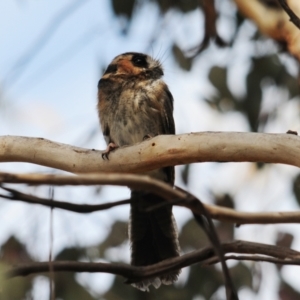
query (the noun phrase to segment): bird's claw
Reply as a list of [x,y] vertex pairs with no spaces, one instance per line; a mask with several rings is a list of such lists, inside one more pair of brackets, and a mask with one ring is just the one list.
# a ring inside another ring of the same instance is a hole
[[153,136],[154,135],[148,134],[143,137],[143,141],[147,140],[153,137]]
[[114,143],[109,143],[107,146],[106,150],[102,153],[102,159],[105,160],[109,160],[109,153],[119,147]]

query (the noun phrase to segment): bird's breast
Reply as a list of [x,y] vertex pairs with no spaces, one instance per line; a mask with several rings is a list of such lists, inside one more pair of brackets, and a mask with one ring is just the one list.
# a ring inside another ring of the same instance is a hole
[[110,136],[113,141],[120,146],[131,145],[140,142],[142,142],[145,136],[154,136],[162,133],[160,115],[160,110],[162,107],[155,91],[155,85],[137,85],[132,88],[124,88],[117,99],[113,99],[113,101],[106,101],[107,110],[113,110],[113,116],[110,122]]

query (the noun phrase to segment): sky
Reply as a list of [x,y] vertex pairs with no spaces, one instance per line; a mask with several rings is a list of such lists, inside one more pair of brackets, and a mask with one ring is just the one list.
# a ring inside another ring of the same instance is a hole
[[[246,92],[243,77],[250,68],[247,51],[254,51],[242,36],[230,51],[225,49],[221,51],[213,46],[196,59],[190,72],[180,69],[171,55],[170,49],[173,39],[184,48],[188,49],[201,41],[201,34],[194,29],[203,27],[203,15],[199,10],[183,15],[175,11],[168,12],[161,20],[158,9],[153,3],[136,8],[138,12],[129,25],[125,18],[116,18],[108,0],[62,1],[51,2],[47,1],[16,0],[0,2],[0,135],[10,135],[40,137],[81,147],[102,149],[106,146],[100,130],[96,108],[97,83],[107,65],[118,54],[129,51],[145,52],[161,60],[165,70],[165,79],[175,99],[174,115],[177,133],[204,131],[243,131],[250,131],[249,126],[244,116],[236,112],[220,113],[211,109],[204,99],[216,92],[206,77],[211,64],[227,65],[230,60],[229,85],[238,96]],[[230,190],[236,200],[237,209],[249,211],[290,210],[298,208],[292,195],[289,178],[297,173],[296,168],[279,165],[267,167],[258,175],[251,163],[227,164],[204,163],[191,165],[191,176],[188,189],[205,202],[210,203],[212,199],[211,190],[221,194]],[[27,243],[30,253],[38,259],[48,259],[50,213],[48,209],[0,199],[0,217],[1,221],[0,244],[13,234]],[[95,245],[105,238],[107,230],[115,219],[128,220],[129,209],[125,207],[120,207],[101,214],[82,215],[55,210],[54,215],[54,239],[53,250],[55,254],[67,245]],[[55,199],[68,200],[77,203],[96,203],[100,199],[90,187],[55,188]],[[299,126],[296,100],[283,105],[279,102],[282,113],[280,122],[271,124],[267,128],[268,132],[284,132],[285,128],[291,129]],[[241,226],[236,232],[236,238],[273,243],[277,231],[271,226],[254,226]],[[113,276],[107,275],[78,275],[78,280],[100,293],[109,287]],[[21,172],[55,172],[48,168],[34,165],[17,163],[0,164],[0,171]],[[100,195],[102,200],[111,201],[129,197],[129,189],[104,187]],[[260,299],[277,299],[269,288],[277,279],[271,276],[264,276],[266,282],[259,295]],[[218,20],[222,35],[227,39],[234,33],[230,17]],[[175,217],[180,228],[190,216],[189,211],[175,207]],[[283,275],[297,288],[298,276],[293,276],[293,267],[284,268]],[[36,195],[47,196],[50,190],[45,187],[31,187],[28,191]],[[266,109],[278,90],[268,90],[264,98]],[[291,225],[279,225],[282,230],[296,232],[298,227]],[[243,28],[245,33],[253,31],[254,26],[249,22]],[[129,260],[128,244],[123,250],[125,262]],[[40,289],[35,289],[36,299],[44,300]],[[184,187],[181,177],[177,175],[176,184]],[[296,238],[293,246],[300,248],[300,239]],[[262,269],[267,273],[274,267],[269,265]],[[43,278],[37,278],[36,286],[45,282]],[[242,299],[256,299],[252,294]],[[128,35],[121,33],[127,27]],[[227,0],[222,5],[231,5]],[[179,165],[177,174],[183,169]]]

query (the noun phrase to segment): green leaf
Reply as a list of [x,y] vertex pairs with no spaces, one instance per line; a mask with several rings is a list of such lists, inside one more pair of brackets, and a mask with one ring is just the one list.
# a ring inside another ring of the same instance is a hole
[[235,286],[237,290],[244,287],[252,288],[253,287],[253,283],[252,279],[253,275],[250,269],[244,264],[240,262],[237,265],[231,268],[230,269],[230,273]]
[[107,249],[111,247],[116,247],[120,245],[126,241],[128,237],[128,226],[127,222],[117,221],[112,225],[111,230],[106,239],[99,245],[100,257],[103,257],[104,254]]
[[227,68],[225,68],[217,66],[213,66],[210,70],[208,77],[211,82],[218,92],[216,96],[215,94],[211,99],[207,100],[208,103],[212,105],[220,111],[226,111],[234,109],[236,107],[236,103],[237,101],[229,89],[227,85]]
[[182,69],[189,71],[191,69],[192,63],[192,58],[186,57],[183,51],[175,44],[174,44],[172,48],[172,51],[176,61]]
[[295,178],[293,184],[293,191],[297,201],[298,205],[300,205],[300,172]]
[[194,219],[190,219],[183,227],[180,234],[179,241],[182,249],[188,249],[189,251],[192,249],[197,249],[210,245],[210,243],[206,235],[202,229],[196,222]]

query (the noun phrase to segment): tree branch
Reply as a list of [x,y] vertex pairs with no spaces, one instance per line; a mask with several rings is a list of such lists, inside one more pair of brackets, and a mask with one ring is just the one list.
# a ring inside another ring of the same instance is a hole
[[[192,162],[207,161],[255,161],[283,163],[299,166],[300,162],[297,149],[300,149],[300,139],[294,135],[279,135],[247,133],[199,133],[175,136],[159,136],[131,147],[125,147],[110,154],[110,161],[104,161],[100,151],[82,149],[62,144],[58,144],[42,139],[37,139],[17,137],[0,137],[0,161],[25,161],[50,166],[77,173],[89,172],[96,164],[104,172],[106,167],[111,171],[120,170],[124,172],[143,172],[148,171],[166,166]],[[211,224],[210,216],[206,215],[208,223],[204,222],[202,218],[206,208],[197,198],[180,189],[174,189],[165,183],[146,176],[126,174],[110,174],[106,173],[82,174],[77,176],[28,174],[20,175],[16,174],[0,173],[0,182],[15,183],[63,185],[87,185],[100,184],[121,185],[136,189],[143,190],[157,194],[171,203],[181,199],[177,204],[192,210],[196,219],[200,225],[205,227],[207,233],[215,248],[210,248],[210,252],[219,254],[217,260],[221,260],[227,284],[227,296],[234,297],[234,289],[225,262],[221,245],[219,244],[217,236],[213,234],[213,229],[204,225]],[[128,283],[138,282],[143,279],[155,277],[170,271],[184,267],[187,259],[190,265],[195,256],[185,256],[182,262],[176,258],[151,266],[142,268],[132,267],[125,269],[123,265],[97,264],[103,272],[107,272],[124,276],[123,272],[131,272],[126,275]],[[34,270],[49,269],[61,271],[66,268],[73,271],[78,267],[90,268],[93,272],[97,272],[94,265],[68,262],[53,262],[30,265]],[[11,194],[10,198],[14,200],[20,198],[27,202],[43,204],[49,206],[49,201],[24,194],[4,187]],[[78,207],[66,202],[51,201],[51,207],[57,206],[61,208],[78,211]],[[100,205],[100,209],[105,209],[112,206],[111,204]],[[233,210],[226,209],[229,215],[238,214]],[[91,212],[91,207],[84,206],[84,212]],[[211,260],[212,255],[201,262]],[[123,204],[124,200],[115,205]],[[99,172],[98,168],[92,170]],[[88,159],[89,165],[86,169]]]
[[[283,265],[300,265],[300,258],[284,259],[276,258],[272,257],[268,257],[260,255],[227,255],[224,257],[226,261],[228,260],[247,261],[266,262]],[[217,263],[219,263],[219,261],[218,257],[213,257],[210,259],[206,260],[205,264],[209,265]]]
[[[216,11],[215,6],[214,0],[199,0],[199,5],[203,7],[203,11],[205,19],[204,24],[204,36],[200,44],[192,48],[187,51],[194,54],[190,56],[191,58],[195,57],[208,47],[210,41],[214,41],[218,46],[222,47],[227,46],[227,43],[222,39],[218,33],[216,25],[217,21],[217,17],[218,15]],[[202,27],[201,30],[202,32]]]
[[107,172],[135,173],[149,171],[166,166],[171,166],[199,162],[254,162],[281,163],[300,167],[300,137],[289,134],[273,134],[226,132],[205,132],[177,135],[161,135],[135,145],[118,149],[110,153],[109,161],[102,160],[101,151],[85,149],[54,142],[40,138],[5,136],[0,136],[0,162],[25,162],[37,164],[74,173]]
[[111,208],[117,206],[131,203],[131,199],[122,200],[109,203],[105,203],[96,205],[80,204],[75,204],[63,201],[58,201],[50,199],[38,197],[20,192],[16,190],[1,186],[1,188],[11,193],[9,196],[1,194],[0,193],[0,197],[3,198],[16,201],[21,201],[27,203],[34,204],[38,204],[52,208],[58,208],[63,209],[69,211],[80,213],[89,213],[103,210]]
[[[243,0],[234,0],[240,12],[246,17],[254,21],[257,26],[262,33],[270,37],[279,42],[286,44],[288,49],[290,53],[294,56],[300,61],[300,32],[298,28],[294,24],[290,22],[289,17],[284,10],[275,9],[264,5],[262,1],[258,0],[245,1]],[[300,13],[299,5],[298,4],[298,0],[290,0],[288,4],[294,3],[293,7],[296,9],[298,14]]]
[[[22,174],[0,173],[0,183],[23,183],[33,185],[49,184],[50,185],[90,185],[105,184],[125,186],[133,188],[137,188],[154,193],[171,202],[175,205],[183,206],[198,214],[202,214],[202,210],[181,190],[175,189],[164,183],[144,175],[122,174],[103,174],[99,173],[95,174],[81,174],[77,176],[71,175],[56,175],[34,174]],[[232,209],[202,203],[213,219],[225,222],[234,223],[238,225],[247,224],[264,224],[287,223],[300,223],[300,212],[277,212],[259,213],[239,212]],[[96,205],[90,205],[87,209],[85,204],[81,205],[64,202],[68,205],[62,205],[52,200],[51,207],[54,207],[79,212],[95,211],[104,204]],[[39,204],[49,206],[49,200],[37,197]],[[111,206],[123,204],[115,202],[112,204],[106,204]],[[23,201],[21,196],[18,200]],[[182,201],[173,201],[181,199]],[[25,199],[24,202],[30,202]],[[4,197],[9,199],[9,196]]]
[[286,0],[278,0],[281,6],[289,16],[290,17],[290,21],[296,26],[297,26],[299,30],[300,28],[300,20],[299,18],[293,11],[286,2]]
[[202,213],[197,213],[193,212],[194,219],[195,219],[199,226],[203,229],[210,241],[212,246],[214,247],[214,251],[220,262],[222,267],[223,274],[224,274],[226,294],[226,299],[237,300],[239,299],[235,288],[231,278],[229,270],[227,266],[222,247],[221,243],[217,234],[213,223],[210,215],[204,206],[202,202],[190,193],[184,191],[184,190],[180,189],[180,190],[185,192],[189,198],[189,202],[193,203],[197,210]]
[[[67,261],[56,261],[52,262],[53,270],[57,272],[101,272],[124,276],[128,279],[127,283],[137,282],[147,278],[155,277],[167,272],[192,265],[196,263],[206,264],[210,259],[215,257],[214,249],[211,247],[206,247],[201,249],[194,251],[172,259],[165,260],[159,263],[150,266],[142,267],[135,267],[130,265],[113,263],[91,263]],[[243,241],[235,241],[233,242],[223,243],[222,246],[224,253],[255,254],[263,255],[280,259],[280,263],[284,264],[285,260],[290,265],[292,260],[299,265],[300,252],[283,247]],[[49,262],[40,262],[36,263],[31,263],[12,268],[7,274],[9,277],[24,276],[31,274],[45,272],[49,272]],[[214,262],[218,262],[217,258]]]

